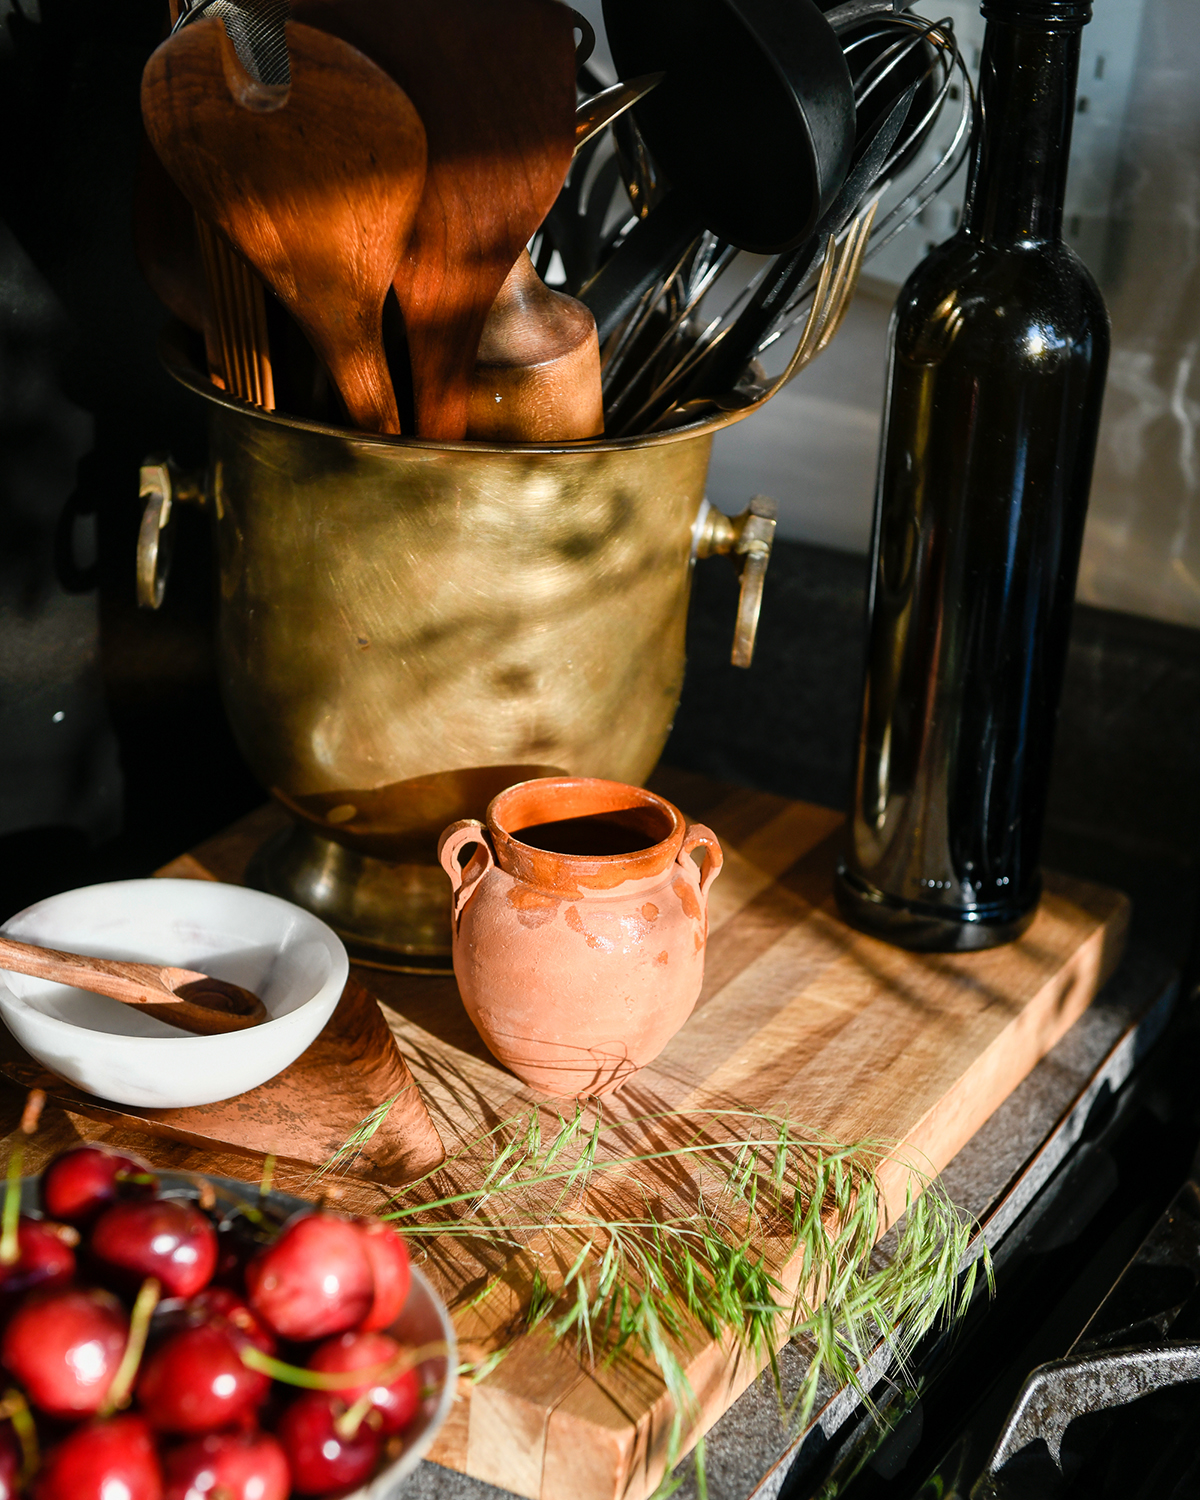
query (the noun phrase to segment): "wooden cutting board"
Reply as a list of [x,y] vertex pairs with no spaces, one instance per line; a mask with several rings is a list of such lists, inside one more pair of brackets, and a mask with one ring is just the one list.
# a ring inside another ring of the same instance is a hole
[[[1125,937],[1129,902],[1114,891],[1049,873],[1038,918],[1016,944],[974,955],[912,955],[848,930],[835,915],[832,882],[842,817],[831,811],[676,773],[660,773],[652,785],[716,831],[725,849],[725,869],[713,888],[705,986],[694,1015],[660,1057],[606,1103],[606,1116],[687,1107],[770,1108],[836,1140],[886,1139],[898,1144],[880,1179],[890,1216],[901,1212],[909,1179],[905,1159],[940,1171],[1082,1012],[1117,963]],[[661,1479],[671,1408],[661,1381],[646,1361],[626,1360],[593,1369],[565,1341],[555,1347],[542,1329],[524,1335],[492,1374],[475,1386],[466,1385],[432,1456],[439,1462],[535,1500],[643,1500]],[[448,1152],[535,1099],[488,1055],[461,1007],[453,980],[354,970],[378,998],[415,1075]],[[453,1245],[441,1245],[428,1261],[467,1346],[486,1347],[520,1300],[520,1287],[509,1286],[475,1306],[480,1268]],[[283,813],[266,807],[159,873],[241,882],[250,853],[282,823]],[[698,1334],[688,1345],[687,1366],[708,1427],[758,1373],[750,1362]]]
[[414,1080],[374,996],[351,977],[329,1023],[304,1053],[274,1078],[240,1096],[199,1107],[154,1109],[126,1106],[89,1095],[46,1070],[0,1024],[0,1075],[26,1089],[40,1087],[53,1101],[80,1114],[177,1140],[210,1151],[227,1149],[259,1158],[265,1151],[285,1162],[312,1169],[321,1168],[383,1100],[394,1101],[372,1136],[339,1170],[381,1186],[398,1186],[422,1176],[445,1161],[442,1146]]

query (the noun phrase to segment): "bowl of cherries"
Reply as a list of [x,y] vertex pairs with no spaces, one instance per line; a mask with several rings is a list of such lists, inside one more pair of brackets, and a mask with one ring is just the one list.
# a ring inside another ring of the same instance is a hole
[[26,1494],[37,1500],[266,1500],[318,1496],[381,1500],[394,1493],[429,1448],[453,1401],[458,1353],[445,1306],[408,1257],[403,1238],[385,1221],[344,1214],[226,1178],[155,1171],[133,1155],[99,1144],[82,1144],[59,1154],[36,1179],[9,1180],[0,1244],[0,1500]]

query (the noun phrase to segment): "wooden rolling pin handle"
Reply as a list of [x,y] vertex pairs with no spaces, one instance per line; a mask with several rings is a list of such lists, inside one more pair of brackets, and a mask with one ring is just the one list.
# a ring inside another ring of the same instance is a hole
[[471,387],[467,436],[475,440],[541,442],[578,440],[603,435],[603,412],[599,348],[594,317],[581,302],[545,287],[524,250],[501,288],[485,323]]

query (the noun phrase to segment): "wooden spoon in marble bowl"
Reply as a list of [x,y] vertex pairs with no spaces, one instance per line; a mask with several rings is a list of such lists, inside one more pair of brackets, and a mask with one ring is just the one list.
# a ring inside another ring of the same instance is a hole
[[184,969],[70,953],[22,942],[0,934],[0,968],[113,998],[195,1034],[211,1035],[252,1028],[270,1017],[261,999],[246,989],[199,972]]

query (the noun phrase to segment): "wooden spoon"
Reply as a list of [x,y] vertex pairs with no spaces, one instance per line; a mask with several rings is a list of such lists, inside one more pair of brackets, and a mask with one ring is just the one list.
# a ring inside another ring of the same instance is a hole
[[0,969],[61,983],[144,1008],[146,1012],[186,1030],[205,1035],[244,1030],[270,1018],[261,1000],[254,994],[234,984],[198,972],[146,963],[114,960],[59,951],[18,941],[0,934]]
[[384,299],[405,251],[425,180],[426,144],[422,123],[406,94],[379,67],[335,37],[289,22],[286,29],[292,80],[287,89],[257,83],[244,71],[220,21],[203,18],[181,29],[152,54],[142,78],[142,110],[148,134],[163,163],[201,217],[214,226],[274,290],[327,365],[352,421],[365,431],[399,433],[399,419],[381,337]]
[[429,153],[424,193],[395,287],[406,328],[414,386],[417,435],[455,441],[466,433],[472,373],[483,325],[505,279],[562,188],[575,145],[575,69],[572,11],[554,0],[297,0],[291,14],[352,44],[387,71],[411,97],[426,128]]

